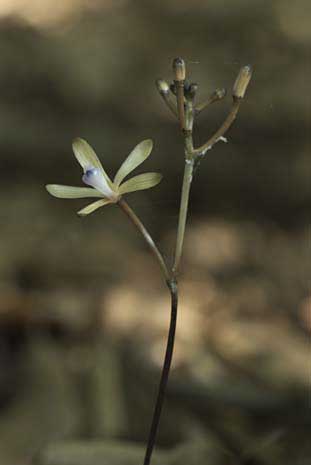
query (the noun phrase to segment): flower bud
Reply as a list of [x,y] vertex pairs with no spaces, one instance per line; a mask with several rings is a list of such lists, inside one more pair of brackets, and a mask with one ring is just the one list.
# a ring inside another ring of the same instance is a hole
[[215,99],[220,100],[226,96],[226,92],[227,92],[225,88],[220,88],[222,89],[216,89],[215,92]]
[[179,58],[175,58],[173,62],[173,69],[175,76],[175,80],[178,81],[184,81],[186,76],[186,69],[185,62],[182,58],[178,57]]
[[250,65],[248,65],[241,68],[234,84],[233,89],[233,97],[235,98],[242,99],[244,96],[249,83],[252,75],[252,69]]
[[195,97],[196,93],[198,89],[198,84],[196,83],[191,83],[188,87],[187,92],[185,89],[185,95],[187,99],[193,100]]
[[165,80],[161,79],[157,79],[159,80],[156,80],[156,85],[158,90],[160,94],[168,94],[170,89],[168,84]]
[[185,93],[189,91],[191,83],[190,82],[188,79],[185,79],[184,82],[184,91]]
[[175,96],[177,95],[177,91],[175,83],[174,82],[170,84],[170,90]]

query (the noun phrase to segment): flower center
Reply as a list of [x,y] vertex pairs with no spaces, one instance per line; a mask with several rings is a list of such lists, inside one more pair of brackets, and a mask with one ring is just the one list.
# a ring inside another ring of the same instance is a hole
[[104,175],[100,169],[96,168],[88,168],[82,178],[83,182],[86,184],[91,186],[100,192],[106,197],[111,199],[115,199],[115,194],[111,188],[110,187]]

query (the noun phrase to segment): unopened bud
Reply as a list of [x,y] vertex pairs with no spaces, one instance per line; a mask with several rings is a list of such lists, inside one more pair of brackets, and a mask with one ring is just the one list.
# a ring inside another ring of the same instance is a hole
[[185,91],[185,95],[188,99],[192,100],[194,99],[198,88],[198,84],[196,83],[191,83],[188,88],[187,91],[186,93]]
[[175,83],[171,83],[170,86],[170,90],[175,96],[177,95],[177,91]]
[[220,88],[222,89],[216,89],[215,92],[215,98],[218,100],[220,100],[226,96],[226,92],[227,92],[225,88]]
[[233,97],[236,98],[242,99],[244,96],[249,83],[252,75],[252,70],[251,66],[248,65],[241,68],[234,84],[233,89]]
[[185,93],[189,91],[190,87],[191,84],[189,80],[185,79],[184,82],[184,91]]
[[219,88],[221,89],[216,89],[211,95],[210,93],[209,100],[209,104],[212,103],[213,103],[224,98],[225,97],[227,92],[225,88]]
[[156,85],[158,90],[160,94],[168,94],[170,89],[168,84],[165,80],[161,79],[157,79],[159,80],[156,80]]
[[175,76],[175,80],[178,81],[184,81],[186,76],[186,69],[185,62],[182,58],[178,57],[179,58],[175,58],[173,62],[173,69]]

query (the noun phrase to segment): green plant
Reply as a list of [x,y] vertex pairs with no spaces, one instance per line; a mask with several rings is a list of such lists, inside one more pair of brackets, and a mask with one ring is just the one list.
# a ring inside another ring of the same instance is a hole
[[158,184],[162,177],[159,173],[147,173],[136,176],[122,183],[125,177],[145,160],[150,155],[152,148],[152,141],[146,140],[137,145],[119,169],[113,181],[108,177],[95,153],[86,141],[77,138],[73,143],[73,149],[76,157],[83,169],[83,182],[92,187],[78,187],[54,185],[46,185],[48,192],[58,198],[69,198],[97,197],[100,199],[81,209],[78,214],[85,216],[105,205],[113,203],[119,206],[131,221],[142,236],[160,266],[171,297],[171,313],[166,350],[163,367],[144,460],[144,465],[149,465],[154,447],[173,354],[177,318],[178,298],[178,276],[183,247],[188,210],[189,195],[194,173],[207,151],[211,150],[218,141],[226,142],[224,135],[235,120],[252,74],[250,66],[242,67],[235,81],[232,92],[232,106],[222,125],[204,144],[196,148],[193,139],[193,127],[196,116],[212,104],[223,99],[226,94],[225,89],[218,89],[211,94],[208,99],[198,104],[194,103],[199,86],[195,83],[190,83],[186,78],[186,68],[184,60],[177,57],[173,62],[174,79],[171,85],[162,79],[156,81],[158,90],[168,108],[178,120],[184,143],[184,172],[181,195],[176,243],[172,267],[167,264],[152,237],[136,214],[122,197],[127,193],[152,187]]

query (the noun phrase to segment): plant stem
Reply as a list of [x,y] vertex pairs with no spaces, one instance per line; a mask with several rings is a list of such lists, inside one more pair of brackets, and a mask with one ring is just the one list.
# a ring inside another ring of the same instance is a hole
[[176,330],[178,303],[177,270],[181,256],[187,215],[189,194],[191,184],[194,161],[191,155],[193,151],[192,131],[193,119],[193,106],[191,102],[186,106],[187,110],[185,116],[184,105],[184,91],[183,82],[176,82],[177,86],[177,100],[178,114],[181,128],[185,136],[185,148],[186,158],[183,183],[179,219],[175,257],[173,269],[172,268],[173,275],[167,282],[170,291],[171,299],[171,308],[170,323],[166,349],[159,387],[151,424],[147,446],[143,465],[149,465],[155,444],[161,413],[165,396],[173,354]]
[[184,82],[182,81],[175,81],[175,83],[177,91],[177,106],[179,121],[181,130],[184,130],[185,126],[185,119],[184,100]]
[[[160,266],[170,292],[171,300],[171,310],[169,330],[165,355],[157,397],[152,419],[143,465],[149,465],[154,448],[169,375],[173,354],[177,319],[178,297],[177,278],[179,266],[182,254],[188,210],[189,197],[193,174],[195,160],[199,158],[221,138],[229,128],[235,119],[241,102],[241,98],[235,98],[230,112],[219,130],[201,147],[194,149],[192,131],[195,114],[197,114],[210,104],[224,97],[225,90],[217,90],[207,101],[195,108],[191,99],[185,99],[184,92],[184,76],[180,79],[177,71],[175,83],[177,94],[177,108],[172,103],[169,95],[160,93],[166,104],[174,114],[178,116],[180,127],[184,136],[185,158],[185,163],[180,205],[176,244],[172,271],[168,269],[163,257],[152,238],[138,217],[125,201],[121,198],[118,203],[120,207],[143,236],[147,244]],[[175,59],[175,66],[180,68],[182,60]]]
[[152,253],[155,257],[160,266],[166,281],[168,284],[171,280],[171,274],[168,269],[166,265],[162,255],[149,233],[141,221],[135,213],[127,203],[126,201],[121,198],[118,202],[118,204],[123,211],[142,235]]
[[185,231],[187,217],[189,196],[192,179],[194,162],[193,159],[188,159],[186,158],[183,181],[181,199],[179,214],[178,228],[177,235],[175,253],[174,258],[173,273],[175,277],[177,274],[179,265],[182,253]]
[[160,94],[163,100],[172,113],[178,118],[178,112],[176,104],[172,99],[171,95],[166,93],[161,92]]
[[178,292],[177,283],[173,280],[171,280],[169,286],[171,297],[171,310],[170,323],[165,356],[157,397],[155,408],[153,414],[149,435],[145,456],[143,465],[150,465],[151,458],[155,443],[162,409],[166,391],[172,359],[174,346],[177,319],[178,297]]
[[124,212],[141,234],[158,262],[161,268],[170,292],[171,300],[171,309],[170,322],[165,356],[158,391],[157,397],[150,428],[144,461],[144,465],[149,465],[150,463],[155,444],[160,418],[166,390],[172,360],[174,345],[177,319],[178,297],[178,293],[177,282],[171,274],[166,265],[161,253],[157,247],[149,233],[143,224],[128,204],[121,198],[118,203],[123,212]]
[[230,127],[234,121],[236,117],[240,107],[242,99],[234,99],[231,110],[225,120],[221,126],[207,142],[198,148],[193,151],[193,154],[201,156],[203,154],[215,144],[227,131]]
[[193,138],[192,134],[194,118],[195,114],[192,100],[186,100],[185,113],[184,119],[185,123],[183,131],[184,139],[185,162],[182,188],[179,215],[176,243],[173,268],[173,274],[176,280],[179,265],[182,253],[187,218],[189,197],[193,174],[194,164],[194,157]]
[[226,90],[224,89],[218,89],[212,93],[208,98],[196,106],[195,110],[197,115],[198,114],[200,113],[204,110],[210,105],[215,102],[222,100],[226,95]]

